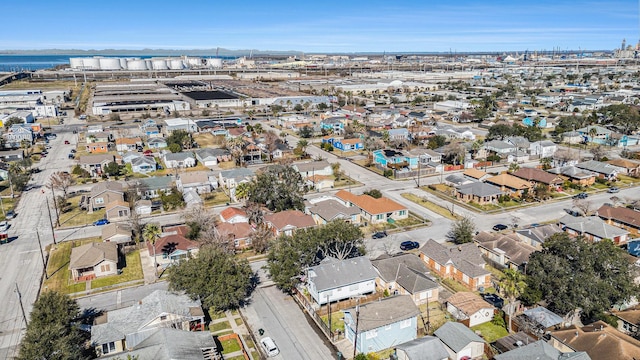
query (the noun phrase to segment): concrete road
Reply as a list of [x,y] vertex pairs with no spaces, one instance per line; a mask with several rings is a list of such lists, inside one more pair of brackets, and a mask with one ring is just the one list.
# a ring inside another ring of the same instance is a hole
[[161,281],[156,283],[134,287],[98,294],[88,296],[77,299],[79,306],[82,310],[87,310],[91,309],[99,311],[107,311],[129,306],[133,305],[146,296],[157,290],[168,290],[168,282],[164,281]]
[[258,271],[266,262],[251,263],[252,268],[258,272],[263,282],[253,293],[250,304],[241,310],[250,330],[258,341],[261,337],[258,333],[258,329],[264,329],[263,337],[268,336],[272,338],[280,350],[280,354],[272,359],[298,359],[302,360],[333,359],[335,352],[325,342],[325,337],[318,333],[315,327],[291,297],[284,294],[264,278],[264,271]]
[[50,190],[46,189],[44,195],[41,191],[52,173],[58,170],[69,170],[71,162],[66,156],[73,145],[64,145],[64,140],[73,141],[72,133],[58,135],[57,139],[51,141],[49,155],[33,166],[40,168],[41,172],[33,174],[29,186],[30,190],[24,192],[15,210],[17,217],[10,221],[9,236],[12,240],[9,244],[0,245],[0,263],[3,269],[0,284],[0,301],[3,305],[0,309],[0,358],[11,358],[17,355],[17,347],[22,337],[25,326],[16,289],[16,284],[22,296],[22,302],[27,319],[33,304],[37,297],[43,273],[43,263],[36,233],[39,233],[43,247],[53,242],[46,202],[46,198],[52,199]]

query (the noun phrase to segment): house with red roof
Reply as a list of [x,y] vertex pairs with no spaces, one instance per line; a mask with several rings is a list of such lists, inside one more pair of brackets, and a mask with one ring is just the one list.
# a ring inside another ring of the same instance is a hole
[[251,244],[251,235],[253,232],[253,228],[246,222],[240,222],[234,223],[224,222],[217,225],[216,230],[223,239],[227,239],[233,241],[235,249],[243,249],[249,247]]
[[243,210],[239,208],[235,207],[229,207],[221,211],[220,216],[220,221],[227,223],[248,223],[248,218],[247,213]]
[[408,218],[408,210],[405,206],[385,197],[377,199],[365,194],[361,195],[356,195],[348,191],[340,190],[335,196],[342,204],[348,207],[354,206],[360,209],[362,218],[363,220],[372,224],[382,223],[386,222],[399,220]]
[[186,226],[181,226],[179,230],[168,232],[166,231],[172,229],[165,229],[164,235],[156,240],[155,243],[147,242],[147,246],[149,251],[149,255],[156,258],[156,262],[160,268],[165,268],[181,260],[186,260],[197,254],[200,245],[198,242],[190,240],[185,237],[186,233],[182,230],[186,229]]

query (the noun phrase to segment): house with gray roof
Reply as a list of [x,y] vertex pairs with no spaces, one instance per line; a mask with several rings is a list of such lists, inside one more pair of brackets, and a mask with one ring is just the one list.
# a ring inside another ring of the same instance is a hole
[[455,190],[455,195],[458,200],[466,203],[473,202],[481,205],[498,203],[498,197],[504,193],[499,187],[482,182],[471,182],[471,183],[460,185]]
[[152,177],[136,179],[130,182],[129,186],[135,189],[138,195],[144,198],[150,199],[159,197],[161,193],[169,194],[171,191],[174,184],[174,176],[155,176]]
[[80,167],[89,172],[89,174],[93,177],[101,176],[103,173],[103,169],[110,163],[115,161],[115,158],[113,154],[95,154],[93,155],[88,155],[80,156],[78,164]]
[[499,268],[509,268],[523,271],[525,265],[529,260],[529,256],[537,249],[523,242],[516,234],[509,234],[491,233],[483,231],[475,235],[474,240],[484,257],[493,263],[493,265]]
[[520,360],[525,359],[548,360],[592,360],[586,352],[574,352],[572,351],[564,353],[555,348],[544,340],[540,340],[526,345],[525,345],[501,354],[495,355],[494,360]]
[[429,239],[420,249],[420,257],[425,263],[429,270],[443,278],[452,278],[461,283],[469,289],[475,291],[482,287],[488,287],[491,283],[491,275],[489,271],[485,269],[485,262],[479,249],[475,244],[469,243],[448,247],[433,240]]
[[[217,360],[222,358],[213,336],[208,332],[188,332],[171,328],[158,328],[150,331],[150,334],[141,342],[127,350],[126,355],[132,358],[162,360],[187,359]],[[116,353],[113,355],[100,356],[100,359],[123,359],[123,354]]]
[[[409,296],[398,295],[386,298],[381,300],[359,305],[357,340],[356,353],[368,353],[380,351],[398,344],[417,339],[417,317],[421,312]],[[345,338],[353,344],[355,340],[356,316],[356,308],[344,309],[344,326]]]
[[255,177],[255,173],[252,169],[246,168],[237,168],[233,169],[222,171],[218,174],[218,182],[221,187],[230,189],[234,189],[239,183],[246,182],[250,182]]
[[397,360],[447,360],[449,357],[447,350],[441,340],[433,336],[426,336],[421,338],[416,339],[400,344],[396,346],[396,352]]
[[347,207],[337,200],[329,198],[325,200],[308,204],[306,212],[312,216],[316,224],[320,225],[325,224],[331,221],[339,219],[352,224],[360,224],[361,220],[360,209],[356,207]]
[[375,290],[377,273],[367,257],[361,256],[359,257],[341,260],[329,257],[325,258],[320,264],[306,269],[306,286],[311,296],[317,304],[323,305],[329,302],[338,301],[356,296],[373,293]]
[[560,175],[566,178],[573,183],[582,186],[589,186],[596,182],[595,181],[597,174],[588,170],[581,169],[575,166],[570,165],[568,166],[559,167],[546,170],[550,173]]
[[292,165],[301,175],[303,179],[317,175],[329,176],[333,175],[333,170],[330,163],[325,160],[320,161],[316,161],[300,163],[296,163]]
[[589,160],[591,161],[582,162],[575,165],[575,167],[584,170],[590,171],[597,174],[598,177],[602,179],[611,180],[617,178],[618,173],[620,173],[622,169],[616,166],[606,163],[593,160]]
[[156,170],[157,166],[156,162],[154,158],[150,156],[137,156],[139,157],[132,158],[130,162],[133,173],[138,173],[145,174]]
[[538,335],[544,334],[548,330],[552,329],[564,322],[563,318],[544,307],[540,306],[525,310],[523,314],[518,316],[517,323],[526,324],[529,330]]
[[198,161],[206,167],[210,167],[217,166],[219,162],[230,161],[232,158],[230,153],[228,150],[219,148],[203,148],[195,151],[195,156]]
[[516,233],[524,242],[530,245],[539,250],[542,250],[542,245],[547,238],[557,233],[562,232],[562,229],[558,225],[554,224],[546,224],[539,226],[534,226],[517,230]]
[[515,152],[516,148],[517,147],[512,144],[502,140],[490,140],[492,141],[485,142],[483,146],[486,150],[491,151],[497,154],[497,155],[501,155],[505,156],[510,153]]
[[614,226],[608,224],[598,216],[591,216],[587,217],[566,215],[558,220],[558,225],[571,236],[582,236],[590,241],[597,242],[608,238],[617,244],[623,244],[627,242],[629,233],[627,230]]
[[75,281],[84,281],[93,279],[99,277],[113,275],[117,274],[117,267],[119,255],[117,243],[105,242],[103,243],[91,243],[77,247],[72,248],[69,265],[69,269],[71,270],[72,276]]
[[176,153],[165,153],[163,156],[163,160],[166,168],[181,168],[194,167],[196,164],[196,159],[192,152],[180,152]]
[[91,210],[95,210],[99,209],[104,208],[110,203],[117,201],[124,201],[124,189],[122,184],[116,181],[108,181],[104,182],[97,183],[91,188],[90,197]]
[[102,240],[105,242],[111,242],[119,244],[124,244],[132,242],[132,229],[130,225],[125,223],[111,223],[104,226],[102,226],[101,233]]
[[554,142],[547,140],[541,140],[543,141],[538,141],[530,143],[529,148],[529,155],[541,158],[553,157],[557,150],[557,146]]
[[434,332],[435,336],[442,341],[446,348],[450,359],[460,359],[466,356],[473,359],[482,358],[484,351],[485,341],[477,335],[470,329],[462,323],[454,322],[447,322]]
[[407,253],[403,253],[393,256],[384,255],[372,261],[372,264],[379,275],[376,282],[379,287],[385,289],[390,293],[405,295],[410,295],[416,305],[424,304],[438,299],[439,289],[438,285],[431,276],[428,269],[423,261],[417,256]]
[[110,311],[94,320],[94,324],[91,329],[91,341],[99,354],[103,355],[122,352],[123,351],[137,349],[159,329],[164,328],[171,328],[186,333],[204,329],[204,314],[200,301],[191,300],[187,295],[180,295],[164,290],[156,290],[142,299],[132,306]]

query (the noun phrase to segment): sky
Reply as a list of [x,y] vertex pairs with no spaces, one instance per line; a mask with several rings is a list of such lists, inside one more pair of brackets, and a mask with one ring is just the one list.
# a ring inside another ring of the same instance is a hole
[[640,38],[639,0],[574,1],[558,0],[519,1],[424,0],[368,1],[355,0],[291,1],[268,0],[220,1],[164,1],[128,0],[93,1],[9,0],[2,5],[3,18],[0,50],[79,49],[214,49],[218,47],[233,50],[247,49],[288,51],[292,50],[310,53],[403,52],[445,52],[562,50],[611,50],[619,47],[624,37],[628,44],[636,44]]

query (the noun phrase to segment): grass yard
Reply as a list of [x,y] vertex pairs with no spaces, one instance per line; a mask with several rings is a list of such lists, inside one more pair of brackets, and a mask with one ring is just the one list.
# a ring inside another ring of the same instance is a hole
[[85,282],[74,283],[71,279],[71,272],[68,267],[72,247],[79,246],[95,241],[100,241],[102,239],[94,238],[81,241],[71,241],[59,243],[56,245],[51,245],[49,252],[49,258],[47,266],[47,274],[48,278],[44,280],[43,289],[54,290],[64,294],[69,294],[85,290],[86,286]]
[[69,226],[79,226],[92,224],[94,222],[105,217],[106,213],[105,209],[101,209],[94,211],[90,214],[87,210],[80,209],[78,205],[81,195],[79,195],[68,199],[70,200],[66,201],[72,205],[69,205],[70,210],[64,213],[60,213],[60,226],[64,227]]
[[443,279],[442,282],[445,285],[456,292],[465,292],[470,290],[468,289],[460,283],[452,279]]
[[216,333],[223,330],[231,329],[231,326],[229,322],[227,321],[221,321],[223,322],[211,323],[209,327],[209,328],[212,333]]
[[75,85],[74,81],[42,81],[22,80],[18,80],[7,84],[3,85],[3,89],[31,89],[35,88],[45,90],[64,90],[73,89],[76,94],[80,87]]
[[[337,330],[344,331],[344,326],[343,313],[339,311],[334,311],[331,315],[331,331],[335,332]],[[328,326],[328,315],[323,315],[325,316],[321,316],[322,321]]]
[[213,192],[205,194],[201,197],[203,197],[204,206],[206,207],[210,207],[223,204],[228,203],[231,201],[229,197],[222,190],[218,190]]
[[345,175],[343,175],[341,179],[337,181],[334,181],[334,188],[338,188],[352,186],[360,186],[361,184],[353,179]]
[[236,166],[235,161],[228,161],[224,162],[219,162],[217,166],[222,170],[227,170],[236,168]]
[[452,220],[456,220],[461,217],[457,215],[452,215],[450,211],[447,209],[430,201],[410,193],[402,193],[401,196],[415,203],[416,203],[429,210],[444,217]]
[[224,136],[215,136],[210,133],[202,133],[194,135],[194,141],[198,144],[200,148],[213,147],[219,147],[223,145],[225,140]]
[[[430,322],[429,327],[429,331],[424,332],[430,334],[445,323],[449,321],[451,316],[448,312],[442,310],[440,303],[436,301],[427,304],[423,304],[419,306],[420,311],[423,319]],[[418,329],[424,329],[424,324],[419,317],[418,324]]]
[[416,226],[417,225],[423,225],[427,223],[424,219],[421,218],[414,214],[410,213],[407,219],[396,220],[394,224],[395,225],[400,228]]
[[507,330],[503,327],[495,325],[491,322],[486,323],[471,327],[471,330],[480,332],[481,337],[482,337],[489,343],[493,342],[498,339],[499,339],[508,335]]
[[115,275],[99,278],[92,280],[91,285],[92,289],[103,287],[140,279],[140,280],[144,279],[139,251],[138,249],[126,255],[126,266],[122,269],[122,273],[119,275]]
[[222,348],[222,352],[223,354],[227,354],[242,350],[241,349],[241,346],[236,338],[235,337],[233,338],[222,341],[221,342]]

